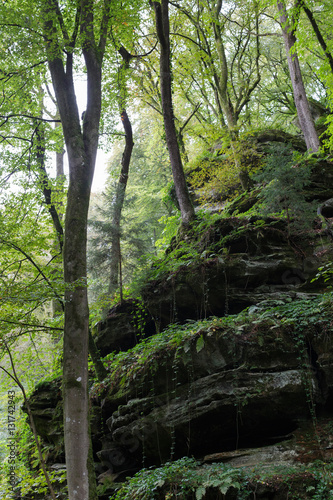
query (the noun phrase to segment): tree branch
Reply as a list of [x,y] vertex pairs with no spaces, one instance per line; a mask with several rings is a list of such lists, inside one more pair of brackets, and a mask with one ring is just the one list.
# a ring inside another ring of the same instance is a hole
[[8,115],[0,115],[0,119],[3,119],[7,121],[11,118],[17,117],[22,118],[27,118],[43,122],[54,123],[61,123],[61,120],[57,119],[46,119],[44,118],[31,115],[23,114],[13,114],[15,113]]
[[179,131],[180,135],[181,134],[191,119],[196,113],[200,107],[201,105],[201,103],[198,103],[195,107],[195,108],[188,118],[186,119],[184,123],[181,127]]
[[52,191],[50,187],[50,183],[45,166],[45,143],[44,130],[41,131],[40,124],[36,127],[35,132],[37,141],[36,148],[37,164],[39,169],[41,186],[43,192],[46,205],[53,222],[57,237],[59,245],[60,253],[62,253],[63,247],[63,235],[64,237],[63,228],[59,216],[58,212],[52,200]]
[[7,78],[11,78],[12,76],[19,75],[21,74],[23,69],[25,70],[23,71],[28,71],[34,68],[47,63],[47,60],[44,60],[29,66],[23,66],[25,67],[19,70],[20,71],[15,71],[7,73],[5,72],[0,68],[0,73],[4,75],[4,76],[0,78],[0,82],[2,80],[4,80]]
[[165,35],[164,30],[162,13],[161,4],[158,2],[149,0],[149,2],[150,6],[154,9],[155,15],[155,23],[157,35],[160,43],[163,48],[166,48],[167,44],[166,36]]
[[38,272],[44,279],[50,288],[54,293],[56,297],[59,302],[63,303],[63,300],[54,289],[51,282],[50,281],[43,272],[39,266],[30,255],[18,246],[15,244],[11,242],[9,242],[2,238],[0,238],[0,241],[4,244],[10,247],[19,252],[26,257],[27,260],[35,267]]
[[0,319],[0,322],[8,324],[12,324],[21,327],[26,327],[43,330],[52,330],[59,331],[63,332],[63,328],[55,327],[48,326],[44,325],[33,324],[15,321],[6,320],[4,319]]
[[110,16],[111,0],[104,0],[103,11],[103,15],[101,23],[100,33],[100,37],[98,46],[100,54],[104,54],[106,45]]
[[322,48],[331,68],[331,72],[333,73],[333,58],[331,52],[330,52],[326,43],[321,33],[320,29],[312,11],[307,7],[304,0],[296,0],[296,5],[298,5],[303,8],[303,9],[307,16],[310,22],[315,33],[319,43]]

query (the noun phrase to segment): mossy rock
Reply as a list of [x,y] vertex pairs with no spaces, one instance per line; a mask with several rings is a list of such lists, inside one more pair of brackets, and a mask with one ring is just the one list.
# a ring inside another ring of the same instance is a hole
[[[29,404],[34,420],[37,432],[44,443],[52,446],[48,446],[49,451],[48,456],[48,461],[52,463],[59,462],[64,462],[63,416],[63,412],[61,388],[61,378],[59,377],[51,381],[43,382],[36,386],[35,390],[29,398]],[[26,407],[23,405],[22,410],[26,412]]]

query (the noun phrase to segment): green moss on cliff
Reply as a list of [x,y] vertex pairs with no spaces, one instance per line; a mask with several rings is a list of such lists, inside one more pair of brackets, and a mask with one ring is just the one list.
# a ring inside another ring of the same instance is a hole
[[[332,318],[333,300],[331,292],[321,296],[312,296],[294,300],[289,296],[281,294],[281,299],[267,301],[249,308],[237,315],[232,315],[219,318],[215,317],[198,321],[190,321],[183,325],[175,324],[170,326],[161,333],[144,340],[128,351],[108,355],[104,360],[108,366],[109,376],[101,383],[96,383],[91,390],[91,395],[96,397],[107,392],[109,398],[119,401],[129,395],[146,378],[152,377],[155,372],[163,366],[176,362],[186,365],[188,356],[190,352],[198,353],[211,342],[224,337],[229,338],[236,348],[237,344],[246,342],[251,354],[251,344],[264,346],[273,342],[276,346],[276,350],[281,352],[281,356],[285,356],[288,351],[288,346],[303,342],[312,335],[316,336],[332,331]],[[256,363],[253,356],[249,363]]]

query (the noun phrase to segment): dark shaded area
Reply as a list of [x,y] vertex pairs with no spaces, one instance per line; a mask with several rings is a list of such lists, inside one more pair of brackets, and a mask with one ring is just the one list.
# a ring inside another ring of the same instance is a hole
[[149,313],[140,302],[132,299],[128,299],[114,306],[108,311],[106,319],[97,324],[97,331],[95,335],[95,341],[102,357],[112,352],[126,351],[136,345],[139,341],[156,333],[155,325]]

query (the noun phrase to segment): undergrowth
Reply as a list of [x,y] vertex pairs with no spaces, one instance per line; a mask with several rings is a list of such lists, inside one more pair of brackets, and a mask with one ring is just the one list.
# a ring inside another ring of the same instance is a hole
[[95,384],[92,389],[91,394],[96,396],[103,387],[113,387],[117,386],[128,387],[135,378],[146,371],[153,369],[161,358],[173,354],[181,346],[189,342],[193,341],[197,343],[197,350],[202,349],[202,340],[200,339],[203,331],[209,331],[213,332],[220,327],[221,322],[227,323],[227,318],[214,318],[207,320],[193,321],[189,321],[184,325],[175,324],[171,325],[161,333],[143,340],[133,348],[125,352],[111,353],[104,358],[104,362],[108,367],[110,374],[102,383]]
[[261,492],[260,498],[264,498],[261,494],[266,493],[266,498],[270,498],[276,491],[283,491],[289,500],[299,500],[304,499],[323,500],[332,498],[333,490],[332,480],[333,464],[324,464],[318,461],[310,466],[282,465],[278,466],[261,464],[253,469],[242,467],[235,468],[223,463],[202,464],[191,458],[183,458],[174,462],[165,464],[157,468],[143,469],[121,486],[118,491],[109,500],[165,500],[169,499],[190,500],[213,499],[226,498],[236,500],[249,500],[255,498]]
[[222,264],[229,251],[230,242],[240,237],[257,239],[259,235],[263,237],[265,231],[275,231],[287,235],[286,217],[285,213],[275,214],[269,217],[264,217],[258,214],[257,209],[253,210],[239,216],[230,216],[227,212],[220,214],[209,214],[202,212],[198,215],[196,220],[187,229],[181,228],[173,238],[163,258],[151,256],[150,266],[137,278],[143,288],[153,282],[165,279],[169,280],[181,270],[185,270],[193,267],[204,266],[212,261]]

